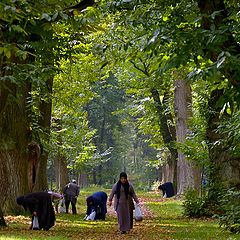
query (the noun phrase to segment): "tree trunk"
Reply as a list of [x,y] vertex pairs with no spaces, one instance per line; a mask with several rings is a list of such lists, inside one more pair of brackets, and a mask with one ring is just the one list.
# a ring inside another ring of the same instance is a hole
[[[230,156],[226,151],[227,147],[220,144],[214,144],[228,137],[216,133],[217,127],[220,120],[220,114],[221,108],[216,103],[224,96],[224,92],[220,90],[215,90],[211,93],[211,97],[209,104],[210,113],[208,119],[207,138],[209,142],[209,157],[212,164],[212,171],[211,180],[213,184],[222,184],[226,186],[240,186],[240,156]],[[214,24],[217,31],[222,26],[226,26],[228,14],[223,0],[198,0],[199,9],[203,16],[202,21],[202,27],[205,29],[210,31],[211,25]],[[213,46],[206,46],[206,52],[212,61],[217,61],[219,54],[223,51],[229,52],[231,56],[238,56],[240,53],[240,47],[234,38],[232,33],[226,30],[221,36],[222,41],[219,42]],[[227,77],[232,85],[231,92],[239,92],[240,78],[240,71],[239,66],[235,65],[235,66],[226,63],[223,67],[219,69],[225,77]],[[210,15],[217,11],[218,13],[214,19]]]
[[30,137],[30,130],[28,120],[26,107],[27,105],[26,101],[28,94],[28,87],[18,86],[8,82],[4,82],[5,88],[1,86],[0,93],[0,100],[1,104],[0,115],[0,165],[0,177],[1,183],[0,192],[2,211],[13,212],[16,208],[16,202],[15,200],[18,195],[23,194],[29,191],[28,184],[28,157],[27,148]]
[[[31,107],[29,104],[32,95],[30,95],[32,86],[28,80],[22,78],[20,73],[22,65],[33,62],[34,60],[27,58],[24,62],[16,58],[13,53],[10,61],[1,55],[0,75],[6,77],[14,76],[16,81],[10,80],[1,81],[0,90],[0,152],[0,168],[4,167],[5,174],[0,175],[2,186],[0,194],[2,196],[6,196],[5,200],[1,202],[3,211],[9,212],[16,211],[19,207],[16,203],[16,197],[29,192],[33,190],[35,185],[37,182],[37,176],[40,154],[39,145],[32,141],[32,132],[30,126],[32,121],[31,116],[32,116]],[[14,66],[19,66],[19,68],[13,70]]]
[[[188,121],[191,116],[191,90],[189,85],[183,80],[175,80],[175,92],[174,105],[176,120],[176,132],[177,140],[180,144],[184,144],[187,135],[188,129]],[[194,177],[194,163],[187,159],[184,154],[180,151],[178,151],[178,194],[182,194],[189,188],[193,188],[198,185],[197,189],[200,189],[200,182],[195,182],[201,179],[200,171],[197,171],[199,177]]]
[[[174,177],[174,171],[173,166],[171,169],[170,166],[167,162],[166,164],[164,164],[161,168],[162,174],[162,178],[161,182],[174,182],[173,175]],[[167,161],[170,162],[170,160]]]
[[159,92],[155,89],[152,89],[151,91],[155,104],[159,119],[160,130],[163,138],[164,144],[166,145],[170,152],[170,156],[169,160],[167,164],[168,164],[169,173],[171,173],[171,176],[168,176],[168,179],[171,179],[173,183],[176,193],[177,179],[177,150],[173,147],[173,143],[176,139],[175,138],[175,133],[173,133],[168,124],[168,119],[166,115],[165,114],[164,108],[159,96]]
[[[62,191],[63,189],[69,181],[67,165],[68,165],[66,158],[66,157],[61,154],[59,149],[62,145],[62,138],[60,134],[57,139],[58,141],[57,149],[58,148],[56,156],[53,157],[54,163],[54,169],[55,173],[56,185],[57,191]],[[53,128],[53,131],[60,132],[62,129],[62,124],[60,119],[55,119],[57,118],[53,119],[54,124],[52,125],[57,126]]]
[[1,207],[0,205],[0,227],[6,227],[7,225],[5,221]]
[[223,90],[216,90],[211,93],[211,96],[208,104],[210,115],[209,113],[207,132],[207,138],[209,142],[209,156],[212,166],[212,170],[210,178],[212,185],[229,187],[232,186],[240,187],[240,157],[231,157],[227,150],[229,146],[225,146],[222,144],[214,144],[219,142],[219,140],[227,138],[228,137],[216,131],[218,125],[220,120],[220,114],[221,108],[217,107],[216,103],[223,94]]
[[40,157],[41,151],[39,144],[35,143],[37,142],[32,141],[29,145],[28,143],[28,185],[30,192],[32,192],[36,183],[36,176],[39,164]]
[[69,181],[67,166],[66,158],[59,153],[58,154],[54,159],[54,165],[56,180],[56,185],[57,191],[62,191],[64,187]]
[[[27,101],[31,87],[28,80],[21,84],[16,84],[12,81],[5,80],[7,81],[1,81],[0,88],[0,183],[1,181],[0,190],[0,196],[1,208],[3,212],[12,212],[16,210],[16,197],[29,191],[28,184],[28,176],[27,172],[28,168],[28,155],[27,148],[28,144],[31,139],[31,133],[29,125],[29,111],[27,107]],[[11,62],[1,55],[0,76],[11,76],[12,74],[8,67],[12,63],[17,64],[18,61],[12,56]]]
[[88,178],[86,173],[80,173],[80,178],[79,176],[80,182],[80,187],[83,187],[81,188],[86,187],[88,186]]
[[41,100],[39,108],[40,112],[39,125],[43,131],[43,135],[41,139],[44,143],[41,147],[42,147],[42,153],[40,157],[40,161],[38,163],[38,168],[36,174],[36,183],[33,190],[36,191],[44,191],[48,189],[47,172],[48,151],[46,147],[45,146],[49,143],[50,137],[50,130],[52,111],[52,101],[51,97],[53,84],[53,79],[51,75],[48,80],[46,82],[46,89],[42,90],[42,99],[44,100]]

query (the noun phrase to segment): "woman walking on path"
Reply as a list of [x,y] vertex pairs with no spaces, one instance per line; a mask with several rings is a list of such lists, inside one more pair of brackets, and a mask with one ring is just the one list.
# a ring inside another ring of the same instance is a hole
[[119,229],[121,232],[123,234],[130,230],[133,226],[133,212],[134,206],[133,199],[138,205],[139,201],[136,195],[133,187],[131,183],[129,183],[127,179],[127,175],[125,172],[121,172],[123,173],[120,173],[120,177],[119,182],[115,183],[109,196],[109,206],[113,205],[112,204],[113,196],[114,198],[114,208],[117,213],[117,214]]

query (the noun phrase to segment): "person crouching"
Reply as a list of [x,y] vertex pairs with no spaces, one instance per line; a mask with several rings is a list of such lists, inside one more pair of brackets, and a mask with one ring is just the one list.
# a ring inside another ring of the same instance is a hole
[[96,192],[86,198],[87,206],[87,210],[86,215],[89,216],[94,210],[96,213],[96,214],[93,220],[105,220],[105,218],[107,211],[107,205],[106,207],[107,201],[107,195],[105,192],[101,191],[97,192]]
[[31,193],[21,196],[17,197],[16,201],[18,205],[22,205],[25,210],[25,211],[29,210],[32,216],[32,221],[30,229],[34,229],[33,224],[34,217],[38,217],[38,223],[39,227],[35,230],[41,230],[41,229],[45,230],[49,230],[55,223],[55,214],[54,209],[52,205],[51,196],[46,192],[33,192],[35,193]]

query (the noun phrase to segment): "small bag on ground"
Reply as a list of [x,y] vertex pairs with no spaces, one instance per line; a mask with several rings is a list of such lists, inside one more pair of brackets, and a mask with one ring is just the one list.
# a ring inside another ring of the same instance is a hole
[[61,198],[59,202],[60,207],[59,212],[61,213],[65,213],[66,211],[65,202],[64,198]]
[[87,216],[86,220],[95,220],[96,215],[96,211],[92,211],[90,215],[88,216]]
[[39,226],[38,217],[36,216],[33,217],[32,228],[34,230],[39,230]]
[[143,217],[142,216],[141,208],[140,208],[139,204],[135,204],[135,215],[134,216],[136,221],[142,221]]

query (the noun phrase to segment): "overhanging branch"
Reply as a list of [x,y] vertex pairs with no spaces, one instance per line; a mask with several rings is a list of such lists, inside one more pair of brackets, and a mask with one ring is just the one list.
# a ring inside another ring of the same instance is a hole
[[95,3],[95,1],[93,0],[84,0],[79,3],[73,6],[69,7],[66,9],[65,10],[65,11],[68,10],[70,14],[73,10],[83,11],[82,10],[86,9],[86,8],[94,5]]

